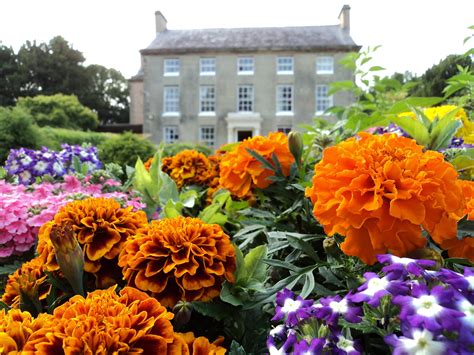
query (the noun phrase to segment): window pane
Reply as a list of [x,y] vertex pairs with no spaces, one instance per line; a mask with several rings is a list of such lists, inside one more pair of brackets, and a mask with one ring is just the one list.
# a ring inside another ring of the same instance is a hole
[[254,95],[253,86],[249,85],[241,85],[238,89],[238,111],[241,112],[252,112],[253,110],[253,103]]
[[164,73],[167,74],[179,74],[180,68],[180,64],[179,59],[165,59],[164,62]]
[[213,86],[201,86],[200,89],[200,112],[215,112],[215,87]]
[[316,88],[316,112],[320,114],[327,110],[327,109],[333,105],[332,98],[332,96],[328,96],[328,93],[329,89],[328,85],[317,85]]
[[319,74],[333,74],[334,70],[334,62],[333,57],[317,57],[316,62],[316,72]]
[[213,126],[203,126],[201,127],[200,128],[200,143],[207,145],[205,146],[213,147],[215,144],[215,127]]
[[165,126],[163,132],[163,139],[165,143],[173,143],[178,141],[179,140],[178,127],[176,126]]
[[201,58],[200,61],[200,73],[203,74],[215,74],[216,68],[215,70],[216,65],[216,61],[215,58]]
[[291,126],[278,126],[277,131],[280,132],[281,132],[287,135],[291,132],[292,128]]
[[282,73],[292,73],[293,71],[293,57],[278,57],[277,60],[277,72]]
[[165,86],[164,89],[164,107],[163,112],[166,113],[171,113],[169,112],[175,113],[179,112],[179,87],[177,86]]
[[279,85],[281,86],[277,86],[277,112],[292,112],[293,106],[293,87],[290,85]]
[[254,58],[250,57],[239,57],[238,60],[238,72],[241,73],[245,72],[249,72],[249,73],[254,71]]

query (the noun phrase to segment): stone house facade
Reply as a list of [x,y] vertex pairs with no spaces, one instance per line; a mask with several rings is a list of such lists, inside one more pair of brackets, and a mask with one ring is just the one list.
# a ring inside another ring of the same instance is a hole
[[140,72],[129,80],[131,93],[130,124],[143,124],[143,132],[153,141],[171,143],[176,141],[201,143],[216,148],[223,144],[242,140],[248,137],[279,130],[285,132],[311,122],[316,115],[324,115],[324,111],[332,105],[346,105],[354,99],[348,93],[337,93],[334,97],[328,95],[329,84],[334,81],[353,80],[353,73],[337,63],[349,52],[361,50],[350,37],[349,6],[345,5],[341,11],[339,18],[340,23],[332,26],[182,30],[167,30],[167,22],[161,12],[156,12],[156,38],[148,47],[140,51],[142,60]]

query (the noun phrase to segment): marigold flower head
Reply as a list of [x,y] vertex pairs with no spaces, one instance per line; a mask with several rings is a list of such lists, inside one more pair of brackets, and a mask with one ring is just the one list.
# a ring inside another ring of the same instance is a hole
[[147,171],[149,171],[152,163],[153,163],[153,157],[149,158],[146,162],[143,163],[144,167]]
[[314,205],[313,212],[329,236],[339,233],[346,238],[340,247],[345,254],[358,257],[370,265],[376,262],[376,254],[384,254],[388,251],[401,257],[426,244],[426,240],[422,235],[421,225],[438,244],[443,240],[452,238],[457,232],[457,221],[462,217],[465,204],[454,167],[445,161],[442,154],[432,151],[423,152],[423,147],[416,144],[414,140],[392,134],[378,136],[362,133],[357,137],[349,139],[325,150],[321,161],[316,165],[312,186],[306,190],[306,195],[310,197]]
[[46,282],[46,275],[43,269],[43,260],[39,258],[35,258],[27,262],[23,263],[21,267],[8,277],[7,283],[5,287],[5,291],[2,297],[2,301],[13,308],[19,308],[20,304],[20,288],[27,288],[35,291],[40,301],[45,300],[52,286]]
[[[444,249],[448,251],[448,255],[451,257],[465,258],[474,263],[474,236],[466,236],[460,240],[456,237],[449,239],[443,241],[440,246]],[[459,180],[459,185],[461,186],[464,197],[466,202],[466,206],[464,212],[468,220],[470,221],[474,220],[474,181],[464,180]]]
[[281,165],[283,173],[288,176],[290,171],[291,166],[294,162],[294,158],[289,149],[287,136],[281,132],[269,133],[268,137],[257,136],[240,142],[232,151],[226,153],[222,158],[220,165],[220,185],[228,190],[235,196],[242,198],[248,195],[254,187],[261,188],[266,188],[273,182],[268,178],[274,175],[273,171],[265,167],[246,150],[248,149],[253,150],[262,156],[273,165],[272,155],[275,154]]
[[31,334],[45,325],[51,316],[45,314],[40,316],[35,320],[29,312],[25,312],[18,309],[11,309],[7,311],[4,309],[0,309],[0,354],[13,354],[20,353]]
[[190,185],[194,184],[201,185],[206,185],[209,178],[209,174],[211,165],[207,157],[203,154],[195,150],[184,150],[171,157],[162,158],[162,171],[168,174],[175,182],[179,189],[180,188],[185,185]]
[[121,208],[118,202],[111,198],[90,198],[69,203],[60,209],[52,221],[46,223],[40,228],[37,252],[45,261],[45,270],[50,271],[59,270],[53,245],[50,237],[53,226],[60,226],[66,224],[71,224],[78,242],[84,252],[84,271],[95,274],[96,279],[96,286],[101,287],[107,287],[121,279],[120,269],[116,264],[116,259],[128,236],[135,234],[139,228],[147,227],[147,218],[143,211],[131,212],[132,207]]
[[236,265],[235,251],[228,236],[224,233],[220,226],[213,224],[207,224],[196,218],[177,217],[152,222],[147,231],[141,232],[127,241],[119,257],[119,264],[123,269],[123,276],[129,285],[151,294],[166,306],[174,306],[179,300],[192,301],[207,301],[219,296],[223,280],[233,282]]
[[224,337],[220,337],[211,343],[207,338],[202,336],[197,338],[195,337],[193,332],[189,332],[185,333],[175,333],[183,339],[187,346],[190,354],[197,354],[220,355],[225,355],[226,349],[221,346],[224,341]]
[[67,348],[67,353],[74,354],[103,354],[107,353],[154,354],[167,354],[171,344],[181,341],[174,332],[170,321],[174,316],[155,299],[138,290],[128,287],[121,290],[119,296],[115,292],[115,286],[105,290],[97,290],[88,294],[86,298],[79,296],[72,297],[69,301],[55,309],[53,315],[53,320],[31,335],[24,347],[25,352],[48,354],[63,353]]

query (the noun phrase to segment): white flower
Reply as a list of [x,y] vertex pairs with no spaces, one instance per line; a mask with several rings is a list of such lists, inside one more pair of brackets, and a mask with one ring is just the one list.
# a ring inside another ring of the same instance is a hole
[[363,291],[362,292],[362,293],[370,296],[374,296],[376,292],[386,289],[389,284],[389,281],[384,277],[380,279],[375,277],[375,278],[370,279],[367,284],[367,289]]
[[277,326],[269,332],[270,336],[274,337],[275,335],[279,335],[283,331],[285,327],[283,325],[279,325]]
[[336,345],[339,349],[343,350],[348,353],[354,351],[356,351],[353,345],[354,343],[353,341],[348,339],[341,336],[341,338],[340,336]]
[[284,305],[281,309],[281,311],[287,314],[291,312],[294,312],[298,310],[301,304],[301,301],[297,300],[294,300],[290,298],[287,298],[284,303]]
[[474,275],[469,275],[471,276],[466,276],[465,278],[468,282],[469,283],[468,290],[472,291],[473,289],[474,291]]
[[32,158],[27,155],[25,155],[20,161],[22,165],[27,165],[31,163],[32,162]]
[[461,320],[462,321],[466,324],[470,325],[471,328],[474,329],[474,305],[466,299],[464,299],[458,303],[458,307],[459,311],[463,312],[465,315]]
[[425,317],[433,317],[437,315],[443,308],[443,307],[439,305],[435,297],[431,295],[422,295],[421,297],[413,299],[412,303],[417,313],[418,314]]
[[35,164],[34,169],[40,173],[44,173],[48,166],[48,164],[43,161],[39,161]]
[[336,302],[338,301],[333,301],[329,303],[329,307],[333,310],[334,313],[345,314],[348,310],[349,309],[346,298],[341,300],[342,301]]
[[445,348],[443,343],[438,341],[433,340],[433,334],[426,329],[422,330],[414,329],[412,334],[413,339],[407,338],[400,338],[399,340],[401,344],[403,349],[407,354],[412,355],[441,355],[445,353]]

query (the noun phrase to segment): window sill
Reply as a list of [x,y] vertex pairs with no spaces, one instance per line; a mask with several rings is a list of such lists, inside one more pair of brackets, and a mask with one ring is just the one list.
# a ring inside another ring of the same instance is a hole
[[202,72],[201,71],[200,76],[214,76],[217,74],[214,72]]
[[215,117],[216,115],[216,113],[214,112],[200,112],[198,116],[201,117]]
[[170,73],[164,73],[164,75],[162,76],[169,77],[177,77],[179,76],[179,72],[177,73],[173,73],[174,72]]
[[292,71],[277,71],[277,75],[292,75],[295,73]]
[[254,75],[254,72],[252,71],[242,71],[237,73],[239,74],[237,75],[245,75],[243,76],[248,75]]
[[331,75],[335,73],[332,71],[317,71],[316,74],[319,75]]
[[179,117],[180,115],[180,113],[178,112],[166,112],[162,114],[162,117]]
[[279,112],[276,112],[276,116],[294,116],[294,113],[290,111],[283,111]]

